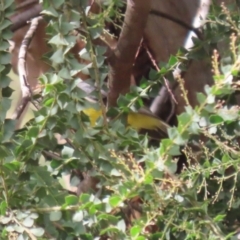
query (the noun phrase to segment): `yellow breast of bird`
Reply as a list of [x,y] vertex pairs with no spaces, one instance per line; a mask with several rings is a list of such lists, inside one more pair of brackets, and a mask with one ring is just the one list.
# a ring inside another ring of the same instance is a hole
[[[133,128],[137,130],[144,129],[152,130],[156,130],[159,128],[161,128],[161,121],[158,119],[149,115],[135,112],[130,112],[127,117],[127,123]],[[102,112],[101,110],[97,110],[93,108],[89,108],[82,111],[89,117],[89,118],[91,126],[93,126],[95,125],[98,118],[102,116]]]
[[102,111],[101,110],[97,110],[93,108],[87,108],[89,109],[85,109],[83,110],[84,114],[86,114],[89,118],[91,126],[94,126],[98,118],[102,115]]
[[127,119],[128,125],[129,125],[137,130],[144,129],[153,130],[157,130],[155,129],[160,128],[160,123],[159,119],[155,118],[154,117],[139,113],[135,112],[130,112],[128,115]]

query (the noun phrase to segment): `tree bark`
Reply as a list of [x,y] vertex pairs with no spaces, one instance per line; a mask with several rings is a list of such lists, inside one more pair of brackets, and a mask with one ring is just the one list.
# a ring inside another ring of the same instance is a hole
[[108,58],[109,68],[110,66],[109,75],[109,83],[108,106],[115,106],[118,98],[120,94],[124,94],[128,92],[130,86],[132,74],[132,69],[134,62],[136,53],[142,38],[147,21],[149,13],[151,6],[151,0],[128,0],[127,3],[127,10],[126,10],[124,23],[120,37],[116,47],[111,53]]

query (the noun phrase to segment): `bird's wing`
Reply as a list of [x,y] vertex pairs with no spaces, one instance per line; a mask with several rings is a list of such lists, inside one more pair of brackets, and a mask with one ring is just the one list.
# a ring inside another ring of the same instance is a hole
[[[138,112],[130,112],[128,115],[128,124],[135,128],[136,129],[141,130],[139,129],[156,130],[160,130],[166,133],[167,133],[167,129],[169,128],[169,125],[160,119],[147,108],[143,107],[138,110]],[[96,99],[97,100],[95,96],[91,94],[96,88],[94,85],[87,81],[80,81],[77,86],[86,93],[89,97],[86,97],[86,101],[87,100],[91,102],[96,102]],[[106,98],[107,94],[106,91],[102,90],[101,89],[102,96]],[[91,108],[91,112],[88,112],[88,110],[85,110],[86,115],[93,114]],[[100,114],[99,112],[98,115]]]
[[151,110],[145,107],[143,107],[139,109],[138,112],[139,113],[150,117],[153,118],[157,119],[159,122],[158,127],[159,129],[161,125],[161,128],[166,130],[167,133],[167,129],[171,126],[169,125],[165,122],[162,120],[157,116],[153,113],[152,114]]

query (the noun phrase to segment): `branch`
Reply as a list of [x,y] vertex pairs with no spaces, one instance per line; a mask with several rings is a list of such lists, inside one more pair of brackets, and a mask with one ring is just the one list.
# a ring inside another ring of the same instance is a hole
[[[157,115],[159,115],[164,106],[168,100],[169,96],[171,96],[170,101],[171,99],[171,111],[167,119],[167,122],[169,122],[173,115],[175,111],[175,104],[177,104],[177,102],[172,91],[174,86],[165,78],[164,79],[164,84],[160,90],[158,94],[158,96],[156,96],[152,104],[150,110],[156,114]],[[160,70],[158,66],[156,61],[149,50],[147,46],[145,46],[146,51],[151,62],[157,71],[159,72]]]
[[12,22],[13,23],[11,27],[11,31],[16,31],[21,28],[25,26],[29,20],[30,19],[34,18],[40,15],[40,13],[42,9],[40,4],[35,4],[35,5],[30,8],[31,9],[24,10],[24,11],[17,14],[11,17],[10,18],[10,19]]
[[25,9],[27,7],[31,6],[32,4],[36,4],[40,1],[36,0],[25,0],[24,2],[20,3],[17,4],[16,9],[17,10]]
[[21,101],[15,110],[14,115],[13,113],[12,119],[19,119],[21,115],[31,98],[31,90],[27,80],[26,65],[26,58],[28,46],[29,46],[36,30],[39,22],[42,18],[43,17],[37,17],[32,20],[31,23],[30,27],[25,36],[22,42],[21,46],[19,50],[18,63],[18,71],[21,89],[22,94],[22,98]]
[[[209,9],[210,2],[209,0],[205,0],[203,5],[203,3],[198,9],[198,10],[193,18],[192,24],[190,25],[179,20],[174,17],[169,18],[168,14],[153,10],[150,11],[150,13],[159,16],[164,17],[168,19],[177,23],[183,27],[189,29],[188,35],[186,37],[183,47],[189,51],[191,51],[192,47],[194,47],[194,43],[192,39],[194,37],[202,38],[201,34],[197,29],[201,27],[203,23],[202,22],[206,19]],[[155,115],[159,114],[163,106],[169,97],[169,92],[165,84],[162,88],[152,103],[150,109]],[[184,73],[177,67],[173,72],[174,79],[177,79],[179,75],[180,76],[183,77],[185,73]],[[177,88],[178,84],[178,82],[176,81],[172,83],[169,83],[169,88],[173,91]],[[174,112],[171,112],[168,118],[168,120],[172,117],[173,113]]]
[[32,233],[30,230],[31,229],[29,229],[22,224],[15,218],[14,219],[15,223],[17,224],[24,229],[25,232],[27,233],[31,240],[37,240],[37,239]]
[[178,82],[176,80],[178,76],[182,76],[182,78],[184,73],[180,72],[182,71],[177,66],[173,72],[173,76],[175,80],[174,82],[170,82],[166,79],[164,77],[164,81],[165,83],[160,90],[158,94],[154,99],[150,107],[150,109],[154,114],[159,115],[164,106],[168,100],[171,95],[170,101],[171,99],[171,110],[169,115],[167,118],[167,122],[169,122],[174,114],[175,110],[175,105],[176,107],[177,102],[175,98],[173,93],[178,86]]
[[143,35],[151,5],[151,1],[141,0],[128,0],[127,3],[127,10],[126,10],[123,28],[121,33],[116,47],[111,53],[108,59],[110,69],[109,70],[109,87],[108,102],[109,106],[115,106],[118,98],[120,94],[124,94],[128,92],[130,85],[132,73],[132,69],[134,62],[136,53],[141,40]]
[[180,19],[173,16],[167,13],[165,13],[161,11],[152,9],[149,14],[150,14],[167,19],[181,26],[186,29],[194,32],[198,37],[198,38],[202,40],[203,38],[201,33],[198,29],[191,25],[185,22]]

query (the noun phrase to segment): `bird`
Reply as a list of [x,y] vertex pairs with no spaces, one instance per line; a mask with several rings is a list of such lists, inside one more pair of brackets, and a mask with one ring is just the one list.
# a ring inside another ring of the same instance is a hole
[[[127,125],[128,125],[138,131],[142,130],[159,131],[163,132],[166,136],[168,132],[169,125],[162,120],[148,109],[146,107],[142,107],[144,108],[140,108],[137,112],[130,111],[127,115]],[[103,110],[90,107],[89,108],[83,109],[84,114],[88,116],[91,126],[95,126],[96,122],[102,115],[102,111]],[[91,102],[96,102],[97,100],[90,94],[97,89],[86,81],[80,81],[77,86],[83,91],[87,94],[86,100],[87,100]],[[107,94],[104,90],[101,90],[102,96],[106,98]]]

